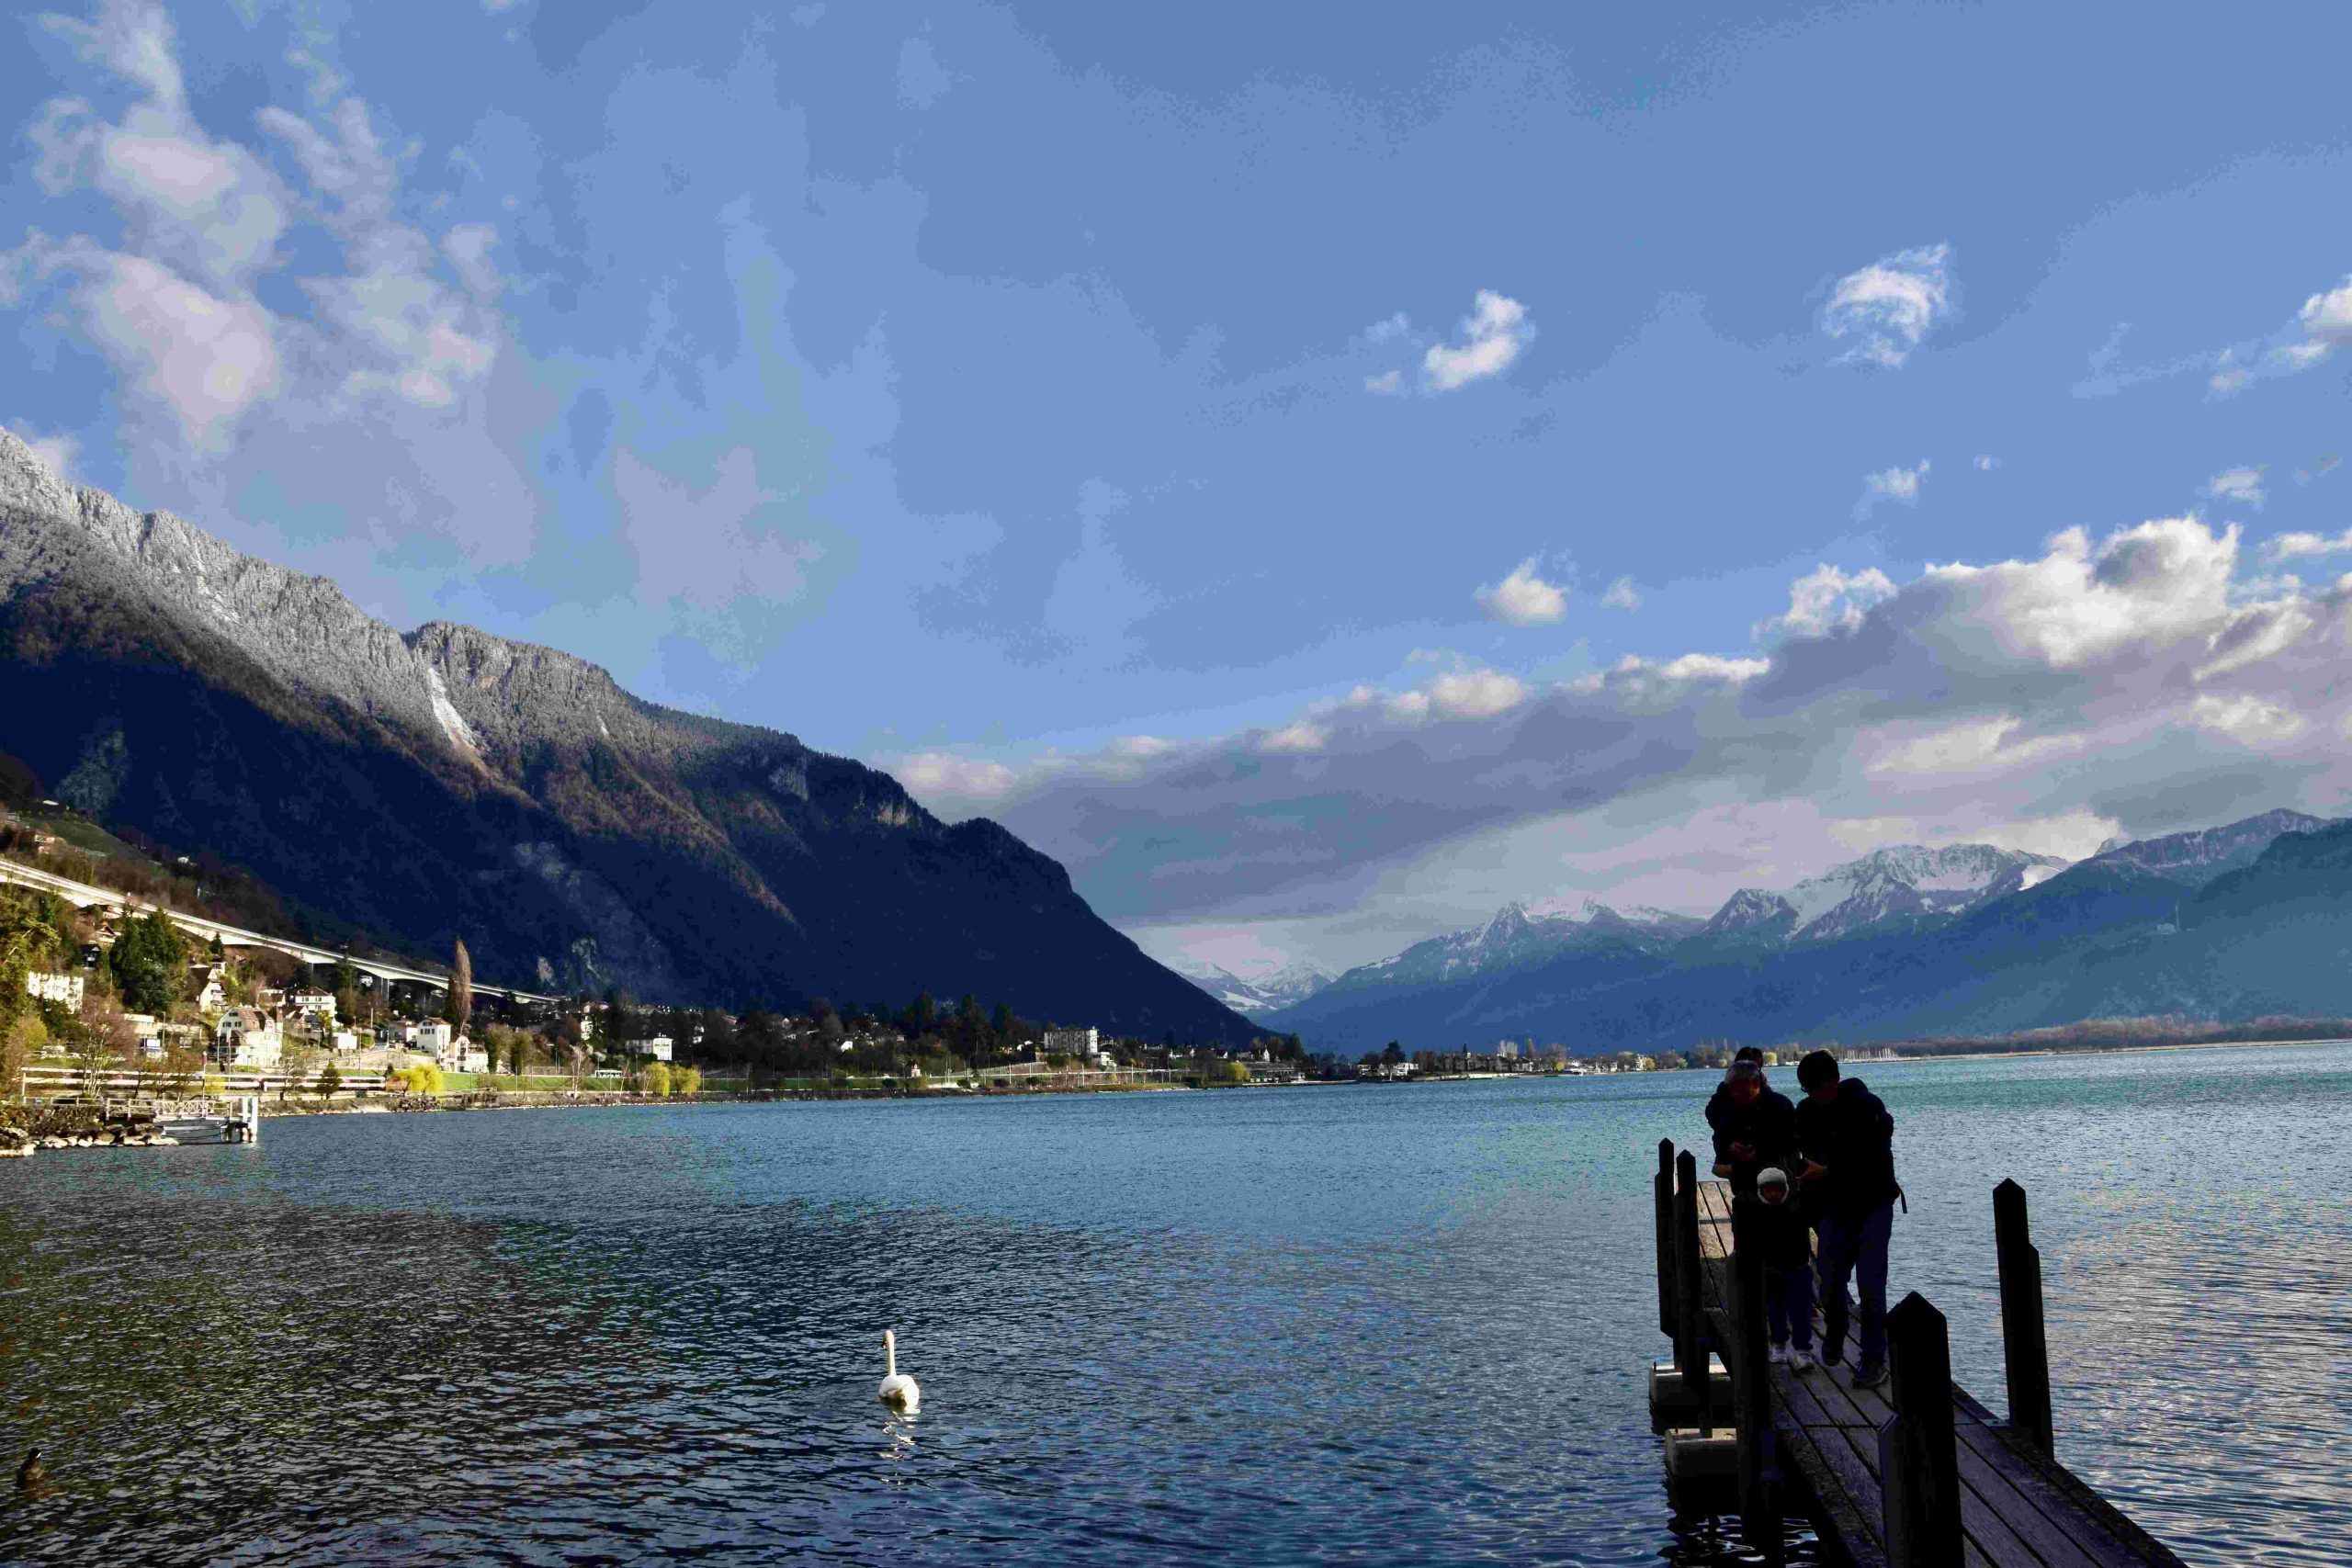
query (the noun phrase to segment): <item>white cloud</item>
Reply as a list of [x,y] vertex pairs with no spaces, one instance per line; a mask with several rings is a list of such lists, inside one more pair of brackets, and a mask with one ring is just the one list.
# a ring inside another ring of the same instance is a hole
[[2300,313],[2299,321],[2310,342],[2327,349],[2352,345],[2352,276],[2348,276],[2340,287],[2309,297]]
[[1871,567],[1851,574],[1826,563],[1792,584],[1789,608],[1784,614],[1757,624],[1754,634],[1760,638],[1780,636],[1815,637],[1859,628],[1868,609],[1894,594],[1896,586],[1881,570]]
[[1767,659],[1728,658],[1701,653],[1683,654],[1653,668],[1667,678],[1679,681],[1708,681],[1739,682],[1757,679],[1769,671],[1770,665]]
[[2222,695],[2208,694],[2198,696],[2189,708],[2192,721],[2204,729],[2250,746],[2271,745],[2293,739],[2305,729],[2305,720],[2281,704],[2248,694]]
[[995,761],[962,759],[945,752],[923,752],[885,762],[884,766],[910,791],[929,804],[934,801],[984,802],[1002,799],[1020,783],[1020,775],[1012,768]]
[[2265,499],[2264,478],[2266,469],[2259,467],[2240,467],[2224,470],[2213,476],[2204,487],[2203,493],[2210,499],[2238,502],[2260,508]]
[[1951,312],[1951,278],[1948,243],[1899,252],[1846,276],[1836,284],[1821,319],[1822,329],[1834,338],[1860,340],[1840,361],[1860,361],[1892,367],[1902,366],[1929,331]]
[[1439,344],[1430,346],[1423,360],[1423,383],[1430,390],[1446,391],[1501,373],[1514,362],[1534,333],[1523,304],[1494,291],[1482,289],[1476,293],[1473,313],[1460,323],[1464,340],[1459,345]]
[[[1866,765],[1873,774],[1921,774],[1939,777],[1959,773],[2013,767],[2048,759],[2052,755],[2080,750],[2084,742],[2078,736],[2050,736],[2013,740],[2024,726],[2016,716],[2003,715],[1936,729],[1906,739],[1884,737],[1886,749]],[[1864,737],[1864,747],[1878,743],[1874,738]]]
[[1374,323],[1365,331],[1367,338],[1374,344],[1408,333],[1411,324],[1406,314],[1400,311]]
[[1402,391],[1402,372],[1393,368],[1366,378],[1364,384],[1367,390],[1378,394],[1396,394]]
[[2075,527],[2052,537],[2042,558],[1984,566],[1929,566],[1920,589],[1947,598],[1951,615],[1945,633],[1956,648],[1982,635],[2008,657],[2025,656],[2062,669],[2082,665],[2138,644],[2177,638],[2219,626],[2227,619],[2240,533],[2234,524],[2218,535],[2192,517],[2153,521],[2111,534],[2094,550],[2086,531]]
[[1320,750],[1330,738],[1329,728],[1306,719],[1300,719],[1287,726],[1266,733],[1260,744],[1262,750],[1277,753],[1306,753]]
[[2293,532],[2275,537],[2265,544],[2262,550],[2266,558],[2273,561],[2323,557],[2352,551],[2352,528],[2332,537],[2308,532]]
[[2225,397],[2240,389],[2251,377],[2251,368],[2237,358],[2233,350],[2223,350],[2209,382],[2209,390],[2216,396]]
[[1882,501],[1893,501],[1906,505],[1916,505],[1923,479],[1930,470],[1931,463],[1924,457],[1914,468],[1892,467],[1884,470],[1865,475],[1863,495],[1855,507],[1856,517],[1867,516]]
[[2000,460],[1996,456],[1980,455],[1974,458],[1974,467],[1981,471],[1989,471],[1998,467]]
[[230,429],[250,405],[278,388],[281,366],[269,313],[253,301],[218,297],[152,260],[109,251],[81,236],[58,243],[37,233],[19,250],[0,256],[0,300],[22,293],[29,281],[66,278],[84,328],[108,360],[147,397],[172,415],[186,444],[196,449],[217,449],[226,445]]
[[1566,591],[1537,576],[1538,559],[1530,557],[1500,582],[1478,587],[1474,596],[1490,618],[1513,626],[1525,626],[1558,623],[1566,615]]
[[1600,604],[1605,607],[1628,611],[1639,610],[1644,601],[1629,576],[1621,576],[1612,582],[1601,597]]

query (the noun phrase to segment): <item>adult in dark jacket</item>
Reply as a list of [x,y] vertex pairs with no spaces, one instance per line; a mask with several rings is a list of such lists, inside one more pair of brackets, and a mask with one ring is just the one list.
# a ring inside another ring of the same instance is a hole
[[1736,1195],[1754,1192],[1758,1172],[1769,1167],[1785,1165],[1797,1150],[1796,1111],[1788,1099],[1770,1089],[1758,1062],[1735,1060],[1706,1108],[1705,1114],[1713,1133],[1715,1173],[1728,1178]]
[[1871,1385],[1885,1379],[1885,1298],[1894,1206],[1900,1194],[1892,1156],[1893,1117],[1860,1079],[1843,1079],[1835,1057],[1817,1050],[1800,1062],[1797,1077],[1806,1096],[1796,1111],[1796,1141],[1805,1162],[1802,1177],[1806,1204],[1819,1236],[1818,1263],[1825,1325],[1823,1362],[1833,1366],[1840,1356],[1848,1328],[1847,1281],[1853,1279],[1860,1301],[1860,1362],[1854,1381]]

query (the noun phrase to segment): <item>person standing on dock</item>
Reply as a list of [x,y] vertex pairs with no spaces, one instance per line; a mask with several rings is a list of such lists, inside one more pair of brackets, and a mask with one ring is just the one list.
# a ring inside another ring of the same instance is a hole
[[1801,1178],[1819,1241],[1818,1262],[1825,1325],[1822,1363],[1833,1367],[1840,1358],[1849,1326],[1848,1280],[1853,1279],[1859,1296],[1860,1359],[1854,1382],[1871,1387],[1886,1378],[1886,1287],[1894,1209],[1902,1190],[1895,1179],[1892,1148],[1894,1120],[1882,1101],[1859,1079],[1843,1079],[1835,1056],[1818,1049],[1800,1061],[1797,1077],[1805,1097],[1796,1112],[1797,1143],[1805,1162]]
[[1787,1172],[1774,1166],[1759,1172],[1756,1192],[1761,1205],[1758,1219],[1764,1256],[1764,1287],[1770,1360],[1803,1373],[1815,1364],[1812,1350],[1813,1280],[1809,1227]]
[[1796,1110],[1786,1097],[1770,1089],[1759,1060],[1735,1059],[1704,1111],[1713,1133],[1716,1174],[1729,1179],[1736,1195],[1752,1195],[1758,1173],[1769,1167],[1785,1166],[1797,1149]]

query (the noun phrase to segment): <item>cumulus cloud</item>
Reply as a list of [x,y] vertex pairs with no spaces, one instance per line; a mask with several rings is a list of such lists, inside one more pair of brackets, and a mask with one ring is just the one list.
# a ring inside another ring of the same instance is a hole
[[[1754,820],[1784,811],[1805,817],[1808,845],[1988,841],[2084,852],[2110,832],[2168,831],[2290,803],[2325,809],[2352,785],[2340,741],[2352,705],[2339,665],[2352,633],[2352,576],[2326,590],[2242,580],[2238,530],[2174,517],[2094,535],[2069,529],[2021,558],[1933,565],[1901,584],[1882,571],[1822,568],[1792,584],[1789,612],[1765,621],[1766,651],[1720,650],[1624,660],[1548,686],[1510,671],[1456,664],[1408,689],[1364,686],[1300,711],[1291,725],[1182,741],[1142,763],[1095,753],[1025,764],[986,808],[1069,865],[1082,892],[1110,918],[1136,925],[1270,922],[1293,944],[1323,929],[1396,944],[1464,923],[1454,903],[1399,903],[1401,888],[1449,888],[1479,865],[1478,897],[1558,892],[1565,856],[1577,855],[1585,891],[1620,897],[1604,874],[1618,848],[1663,833],[1678,845],[1674,866],[1615,872],[1642,887],[1680,886],[1679,906],[1704,911],[1771,857],[1714,821],[1729,801]],[[1785,868],[1786,881],[1823,867],[1819,856]]]
[[2299,322],[2306,335],[2306,343],[2325,351],[2352,344],[2352,276],[2347,276],[2338,288],[2310,296],[2299,314]]
[[2262,553],[2271,561],[2324,557],[2352,551],[2352,528],[2332,536],[2307,532],[2293,532],[2275,537],[2265,544]]
[[1513,626],[1526,626],[1558,623],[1566,615],[1566,590],[1545,581],[1537,574],[1538,559],[1530,557],[1499,582],[1477,588],[1475,598],[1490,618]]
[[1644,602],[1630,577],[1621,576],[1612,582],[1601,597],[1600,602],[1604,607],[1627,611],[1638,610]]
[[[47,308],[79,330],[121,375],[135,406],[167,420],[174,445],[200,458],[219,459],[266,411],[291,448],[315,451],[319,429],[348,417],[366,418],[385,401],[440,414],[453,410],[489,378],[501,339],[489,254],[495,233],[482,223],[458,225],[438,241],[399,216],[400,162],[377,131],[369,108],[313,57],[301,58],[311,75],[311,112],[265,106],[254,122],[300,175],[289,182],[252,149],[210,134],[190,108],[169,17],[149,0],[104,0],[94,22],[47,18],[85,61],[135,95],[118,118],[107,118],[77,96],[51,99],[32,127],[40,184],[53,197],[91,190],[108,199],[120,224],[119,237],[33,235],[0,259],[0,302]],[[486,496],[513,477],[483,482],[478,452],[450,449],[426,463]],[[455,534],[477,548],[500,536],[496,530],[463,528]],[[417,487],[402,482],[391,515],[414,508]],[[448,442],[448,425],[420,445]]]
[[1840,359],[1894,367],[1903,365],[1934,326],[1952,313],[1950,245],[1939,244],[1898,252],[1842,277],[1835,286],[1820,320],[1823,330],[1832,338],[1859,340]]
[[2259,508],[2265,500],[2264,479],[2265,468],[2258,467],[2240,467],[2226,469],[2213,476],[2204,487],[2203,492],[2209,499],[2243,503]]
[[1855,509],[1856,517],[1866,517],[1881,502],[1891,501],[1916,506],[1923,479],[1930,470],[1931,463],[1924,457],[1914,468],[1892,468],[1864,476],[1863,493]]
[[1881,570],[1870,567],[1852,574],[1825,563],[1792,584],[1789,607],[1783,614],[1758,623],[1754,632],[1759,638],[1779,636],[1815,637],[1858,629],[1869,609],[1895,593],[1895,585]]
[[1480,289],[1475,295],[1474,310],[1460,325],[1462,343],[1431,344],[1423,359],[1423,385],[1431,391],[1446,391],[1502,373],[1516,360],[1534,333],[1524,305],[1493,290]]

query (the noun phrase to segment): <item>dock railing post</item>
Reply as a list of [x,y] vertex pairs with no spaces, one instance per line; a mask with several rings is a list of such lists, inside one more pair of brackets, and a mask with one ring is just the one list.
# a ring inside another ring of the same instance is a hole
[[1671,1337],[1676,1332],[1674,1296],[1674,1213],[1675,1150],[1672,1139],[1661,1139],[1658,1147],[1658,1168],[1654,1182],[1659,1332]]
[[2005,1179],[1994,1190],[1993,1198],[2010,1428],[2046,1453],[2053,1450],[2053,1427],[2040,1257],[2030,1240],[2026,1192],[2015,1180]]
[[1734,1330],[1737,1340],[1728,1359],[1734,1382],[1739,1505],[1743,1532],[1751,1550],[1765,1552],[1768,1561],[1778,1561],[1781,1522],[1770,1484],[1774,1459],[1766,1295],[1766,1272],[1759,1199],[1746,1194],[1735,1200],[1733,1217]]
[[1675,1224],[1676,1361],[1686,1398],[1693,1403],[1696,1428],[1703,1435],[1713,1432],[1713,1379],[1703,1316],[1698,1205],[1698,1179],[1695,1156],[1686,1150],[1678,1156]]
[[1879,1429],[1879,1450],[1888,1556],[1893,1568],[1962,1568],[1963,1541],[1947,1322],[1942,1314],[1915,1292],[1886,1314],[1891,1385],[1887,1394],[1895,1413]]

